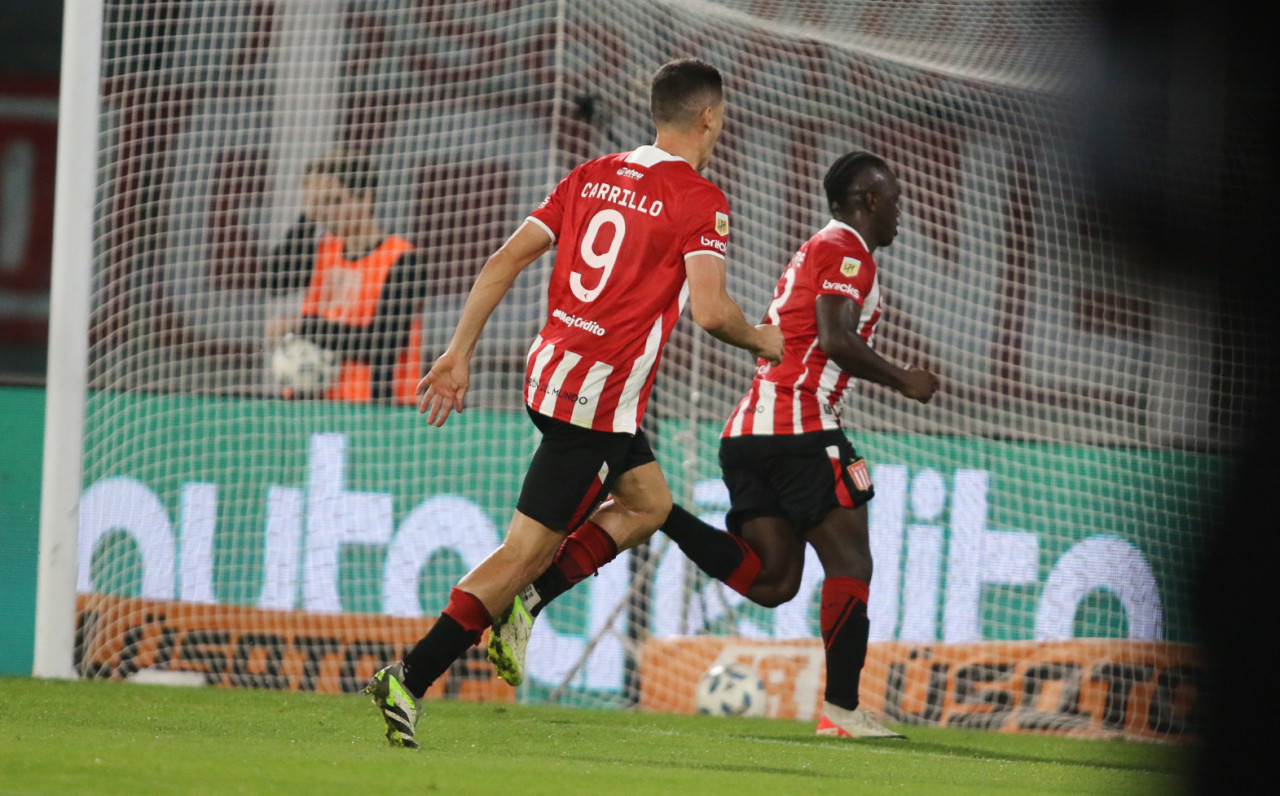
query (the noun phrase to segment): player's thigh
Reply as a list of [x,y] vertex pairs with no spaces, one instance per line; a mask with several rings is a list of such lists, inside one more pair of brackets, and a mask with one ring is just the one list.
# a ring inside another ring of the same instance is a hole
[[867,476],[865,463],[841,431],[833,430],[795,436],[784,442],[768,468],[771,484],[788,516],[796,527],[805,533],[826,521],[829,515],[837,509],[858,509],[874,496],[874,491]]
[[633,441],[632,435],[607,433],[579,427],[530,412],[535,425],[542,431],[542,438],[527,470],[517,503],[517,510],[527,517],[555,531],[565,533],[576,527],[592,513],[606,497],[624,472]]
[[658,525],[665,519],[672,506],[672,495],[664,474],[656,461],[651,462],[628,470],[619,476],[611,491],[611,496],[620,507],[633,514],[651,516]]
[[[730,508],[725,517],[726,526],[730,533],[743,537],[743,527],[758,520],[776,520],[786,524],[787,516],[770,478],[772,438],[753,436],[722,438],[719,451],[719,461],[723,480],[729,493]],[[763,528],[773,528],[775,523],[765,522],[759,525]]]
[[777,465],[775,458],[780,442],[772,438],[749,436],[722,440],[720,451],[722,474],[730,495],[731,508],[726,517],[728,531],[743,539],[755,551],[762,564],[750,597],[759,602],[775,605],[790,599],[798,589],[804,566],[804,543],[787,513],[770,473]]
[[812,545],[828,577],[853,577],[869,582],[872,575],[872,562],[869,543],[867,508],[865,503],[855,508],[839,507],[830,510],[820,523],[809,529],[805,536],[805,541]]
[[768,596],[757,592],[749,595],[758,601],[763,598],[771,605],[779,605],[794,597],[798,590],[803,573],[805,548],[804,542],[786,518],[772,516],[759,516],[742,523],[737,534],[755,551],[761,562],[761,568],[752,589],[768,589]]
[[605,529],[614,539],[620,550],[630,549],[648,539],[666,519],[672,507],[672,497],[669,486],[648,442],[646,435],[641,431],[634,436],[623,465],[623,471],[612,485],[610,492],[611,500],[592,516],[592,520]]

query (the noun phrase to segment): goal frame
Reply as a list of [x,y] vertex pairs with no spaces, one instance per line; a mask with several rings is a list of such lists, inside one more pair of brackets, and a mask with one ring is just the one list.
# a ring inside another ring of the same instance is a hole
[[74,657],[79,510],[87,381],[88,339],[93,257],[93,221],[96,187],[103,0],[65,0],[60,75],[47,376],[41,490],[33,675],[40,678],[75,679]]

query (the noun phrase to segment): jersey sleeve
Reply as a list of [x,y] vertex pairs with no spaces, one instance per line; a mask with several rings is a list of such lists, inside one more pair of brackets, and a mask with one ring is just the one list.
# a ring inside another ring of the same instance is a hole
[[705,183],[700,190],[689,192],[685,215],[691,221],[689,232],[682,244],[682,254],[685,258],[700,254],[710,254],[723,259],[726,255],[729,232],[729,206],[727,198],[718,188],[709,183]]
[[555,188],[539,205],[536,209],[529,214],[528,218],[546,231],[551,237],[554,242],[558,242],[568,198],[580,172],[581,165],[566,175]]
[[810,254],[813,266],[816,295],[839,295],[853,299],[859,306],[863,305],[874,281],[875,263],[867,252],[841,246],[825,245]]

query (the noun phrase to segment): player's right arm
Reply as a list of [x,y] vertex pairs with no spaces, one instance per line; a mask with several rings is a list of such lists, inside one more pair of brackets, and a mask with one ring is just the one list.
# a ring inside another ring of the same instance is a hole
[[783,355],[784,341],[780,329],[772,325],[753,326],[747,320],[738,304],[727,293],[724,260],[712,254],[693,254],[685,258],[686,275],[688,280],[690,309],[695,323],[717,339],[734,346],[745,349],[775,365],[780,363]]
[[858,333],[861,307],[854,299],[842,295],[823,294],[816,297],[815,308],[819,344],[830,359],[853,378],[867,380],[893,388],[905,396],[926,404],[941,385],[936,375],[922,368],[900,368],[876,353]]
[[452,411],[462,411],[466,393],[469,388],[469,363],[485,324],[520,272],[549,249],[553,242],[547,231],[537,224],[526,220],[507,241],[487,260],[469,294],[457,326],[446,352],[437,359],[418,385],[418,391],[423,393],[419,406],[420,412],[428,414],[428,423],[441,427]]

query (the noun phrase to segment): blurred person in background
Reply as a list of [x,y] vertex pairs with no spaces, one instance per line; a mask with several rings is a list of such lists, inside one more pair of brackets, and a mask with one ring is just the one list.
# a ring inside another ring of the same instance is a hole
[[408,240],[383,228],[376,215],[375,195],[377,177],[368,158],[358,153],[339,150],[308,163],[302,181],[303,211],[265,265],[260,286],[274,294],[302,291],[300,312],[267,319],[263,346],[268,355],[289,335],[301,337],[338,356],[340,364],[335,380],[326,387],[325,398],[342,401],[416,403],[416,383],[421,374],[421,315],[428,284],[419,255]]

